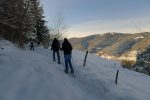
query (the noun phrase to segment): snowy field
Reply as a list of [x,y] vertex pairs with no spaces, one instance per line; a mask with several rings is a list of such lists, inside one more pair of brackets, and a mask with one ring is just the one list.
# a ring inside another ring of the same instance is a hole
[[[23,49],[18,48],[10,42],[4,40],[0,40],[0,100],[150,100],[150,77],[140,73],[135,72],[125,69],[121,68],[119,63],[112,61],[103,59],[94,55],[89,54],[87,60],[86,67],[83,67],[83,63],[85,52],[73,51],[73,56],[72,60],[75,71],[75,77],[64,73],[64,69],[63,56],[61,52],[61,65],[57,64],[58,63],[52,61],[52,53],[50,50],[36,47],[34,51],[29,51],[29,48]],[[118,80],[118,85],[115,84],[115,76],[118,69],[120,70]]]

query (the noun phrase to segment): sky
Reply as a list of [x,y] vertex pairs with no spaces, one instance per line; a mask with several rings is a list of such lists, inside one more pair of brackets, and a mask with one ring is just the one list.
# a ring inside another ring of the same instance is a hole
[[66,36],[71,37],[82,37],[95,34],[99,34],[109,32],[130,33],[134,33],[146,31],[150,31],[150,0],[41,0],[41,3],[44,9],[44,14],[48,23],[47,23],[49,27],[53,25],[53,21],[57,13],[61,11],[62,15],[64,18],[64,24],[69,27],[67,27]]

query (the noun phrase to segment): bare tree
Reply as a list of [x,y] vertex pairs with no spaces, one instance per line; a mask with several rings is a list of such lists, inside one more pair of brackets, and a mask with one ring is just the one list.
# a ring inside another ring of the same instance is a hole
[[63,13],[62,15],[62,11],[58,11],[55,16],[55,17],[53,21],[53,32],[55,36],[56,34],[57,38],[60,38],[64,36],[65,32],[66,32],[68,27],[65,23]]

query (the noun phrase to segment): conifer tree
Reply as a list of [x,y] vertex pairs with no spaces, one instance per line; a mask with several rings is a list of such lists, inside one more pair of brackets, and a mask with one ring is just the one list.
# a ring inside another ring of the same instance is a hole
[[[27,34],[25,33],[32,33],[30,32],[35,31],[35,28],[37,28],[37,34],[46,34],[48,33],[48,29],[46,25],[45,26],[46,21],[44,19],[43,13],[43,9],[38,0],[1,0],[0,3],[0,28],[1,28],[0,32],[0,36],[11,41],[18,43],[20,47],[22,47]],[[39,36],[38,37],[39,39]]]

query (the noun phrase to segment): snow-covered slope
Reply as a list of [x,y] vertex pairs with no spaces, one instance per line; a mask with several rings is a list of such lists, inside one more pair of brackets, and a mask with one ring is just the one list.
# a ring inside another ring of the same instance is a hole
[[[77,51],[73,51],[73,56],[72,60],[75,71],[76,78],[64,73],[64,66],[62,52],[61,55],[62,64],[60,65],[52,61],[52,51],[36,47],[35,51],[29,51],[28,48],[24,49],[20,49],[15,46],[7,41],[3,40],[0,40],[0,48],[5,48],[0,50],[0,100],[149,100],[150,96],[150,86],[149,88],[150,79],[148,76],[121,68],[119,63],[103,59],[94,55],[89,54],[85,69],[83,66],[84,53]],[[115,75],[118,68],[120,71],[119,76],[118,85],[115,85]]]

